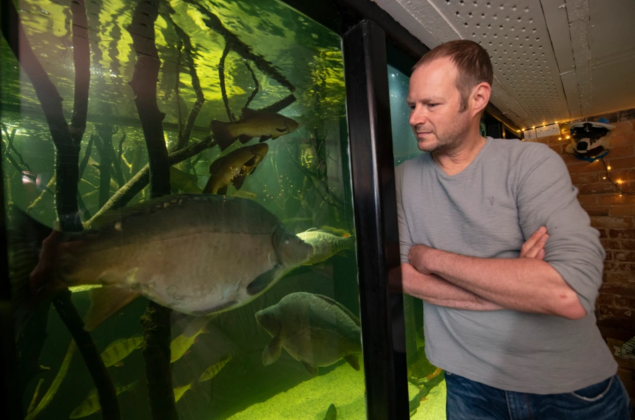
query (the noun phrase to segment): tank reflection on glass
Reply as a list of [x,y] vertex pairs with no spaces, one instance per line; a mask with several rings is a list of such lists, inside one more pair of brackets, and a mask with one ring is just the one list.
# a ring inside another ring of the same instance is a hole
[[[423,311],[422,300],[404,294],[404,319],[406,330],[406,351],[408,367],[408,371],[410,406],[410,419],[425,420],[442,420],[446,418],[445,406],[446,398],[444,375],[442,370],[432,365],[428,360],[425,353],[425,340],[423,324]],[[406,100],[408,94],[409,78],[396,68],[389,66],[388,70],[394,161],[396,166],[421,154],[409,123],[410,112]]]
[[[15,10],[22,27],[20,62],[5,39],[0,40],[2,150],[6,208],[9,212],[11,275],[14,291],[22,402],[27,419],[110,418],[119,411],[122,419],[150,419],[154,393],[168,385],[175,402],[161,402],[167,411],[175,407],[179,419],[366,419],[353,218],[348,161],[343,68],[339,37],[276,0],[143,0],[21,0]],[[72,325],[75,307],[86,327]],[[147,377],[146,364],[160,369]],[[169,360],[160,357],[169,348]]]

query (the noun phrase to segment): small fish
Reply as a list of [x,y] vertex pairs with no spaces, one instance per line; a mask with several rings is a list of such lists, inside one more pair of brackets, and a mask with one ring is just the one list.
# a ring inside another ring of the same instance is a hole
[[143,337],[139,335],[126,339],[120,339],[113,342],[101,353],[101,357],[106,367],[109,367],[114,365],[119,366],[121,365],[121,361],[134,351],[136,349],[140,348],[143,342]]
[[356,241],[355,237],[348,235],[347,237],[337,236],[326,231],[312,228],[304,232],[298,233],[297,236],[313,247],[313,257],[302,265],[312,265],[326,260],[336,254],[343,255],[345,250],[354,249]]
[[247,176],[252,174],[258,165],[265,157],[269,148],[267,144],[258,144],[250,146],[246,146],[235,150],[215,160],[210,166],[210,177],[202,193],[226,195],[228,185],[232,183],[237,189],[241,188]]
[[203,382],[211,379],[217,375],[220,371],[232,358],[231,356],[226,357],[226,358],[211,366],[202,373],[199,378],[199,382]]
[[[232,310],[254,300],[272,286],[286,274],[310,259],[313,251],[312,247],[284,228],[277,217],[253,200],[215,195],[193,195],[182,194],[162,197],[114,211],[94,222],[90,228],[76,233],[55,231],[16,211],[16,226],[22,226],[14,234],[16,247],[11,256],[14,285],[18,329],[22,327],[37,306],[62,288],[86,284],[101,284],[105,286],[90,290],[92,304],[86,315],[85,328],[90,331],[127,304],[142,295],[159,304],[185,314],[200,316]],[[35,238],[45,238],[41,244]],[[34,238],[25,242],[24,237]]]
[[329,297],[303,292],[288,294],[277,304],[257,312],[255,316],[257,321],[272,337],[262,354],[263,365],[267,366],[275,362],[279,357],[283,347],[292,357],[301,362],[312,376],[317,375],[317,367],[331,365],[343,359],[356,370],[360,369],[358,356],[361,352],[361,338],[360,321],[345,307]]
[[186,385],[174,388],[173,392],[174,392],[175,403],[176,402],[178,402],[183,396],[187,391],[193,388],[195,384],[193,380],[192,382]]
[[197,342],[197,337],[201,334],[208,332],[206,328],[211,319],[207,317],[199,317],[188,326],[182,334],[178,336],[172,341],[170,346],[171,354],[171,358],[170,363],[173,363],[185,355],[193,344]]
[[199,194],[203,191],[197,186],[198,179],[196,176],[182,171],[174,167],[170,167],[170,182],[172,186],[185,193]]
[[235,191],[229,195],[236,197],[249,199],[254,200],[257,198],[256,194],[252,192],[244,191]]
[[283,135],[288,134],[296,130],[299,126],[297,122],[292,119],[276,113],[266,112],[253,110],[248,108],[243,108],[240,120],[235,122],[224,122],[212,120],[210,125],[210,129],[214,136],[214,138],[222,151],[229,147],[237,138],[243,145],[255,137],[260,137],[260,143],[269,139],[275,139]]
[[337,410],[334,404],[332,403],[331,403],[327,410],[326,414],[325,415],[324,420],[336,420],[337,418]]
[[[70,416],[70,419],[82,418],[88,416],[101,410],[99,399],[99,395],[96,389],[93,389],[89,394],[87,398],[77,407],[73,411]],[[126,386],[120,387],[116,387],[116,394],[118,395],[124,392],[131,390],[137,386],[138,382],[136,381]]]

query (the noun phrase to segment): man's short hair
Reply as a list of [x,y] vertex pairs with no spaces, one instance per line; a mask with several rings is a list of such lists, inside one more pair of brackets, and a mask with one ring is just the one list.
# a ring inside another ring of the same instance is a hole
[[461,112],[467,109],[469,97],[472,89],[480,83],[485,82],[491,86],[493,82],[493,69],[490,58],[486,50],[477,43],[469,40],[456,40],[441,44],[424,55],[413,67],[413,71],[425,64],[440,58],[449,57],[456,67],[458,71],[458,75],[455,82],[461,96]]

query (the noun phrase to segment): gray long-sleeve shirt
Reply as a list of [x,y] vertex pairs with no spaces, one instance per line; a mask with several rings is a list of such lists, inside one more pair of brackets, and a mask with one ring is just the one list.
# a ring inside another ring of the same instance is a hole
[[452,309],[424,303],[424,320],[427,356],[434,365],[476,381],[505,390],[541,394],[569,392],[597,383],[615,374],[617,366],[596,325],[593,306],[601,284],[604,254],[597,231],[590,226],[590,219],[576,199],[577,189],[573,187],[565,164],[558,155],[543,144],[487,138],[486,144],[469,166],[460,173],[449,177],[427,153],[405,162],[397,168],[396,174],[401,260],[407,263],[410,246],[420,244],[462,255],[485,258],[518,258],[523,243],[541,226],[546,226],[550,237],[545,247],[545,260],[556,270],[577,294],[588,315],[581,320],[569,320],[560,317],[509,310],[493,311],[473,311]]

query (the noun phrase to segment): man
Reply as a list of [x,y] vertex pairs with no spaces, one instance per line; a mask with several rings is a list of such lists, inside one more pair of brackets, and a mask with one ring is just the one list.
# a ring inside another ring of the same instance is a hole
[[493,71],[487,51],[472,41],[452,41],[433,49],[418,62],[410,79],[408,102],[411,109],[410,121],[420,149],[426,153],[399,166],[396,175],[404,292],[424,300],[426,353],[431,363],[446,370],[448,420],[500,419],[513,420],[527,419],[628,420],[631,412],[628,396],[616,373],[617,366],[596,325],[593,306],[601,283],[604,254],[597,231],[590,227],[590,220],[576,199],[577,192],[561,158],[544,144],[486,138],[479,135],[479,120],[490,98]]

